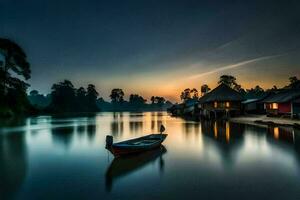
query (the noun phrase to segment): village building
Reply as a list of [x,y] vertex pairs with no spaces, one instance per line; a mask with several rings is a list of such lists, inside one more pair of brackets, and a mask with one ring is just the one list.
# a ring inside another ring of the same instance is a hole
[[266,91],[262,96],[255,98],[251,98],[243,101],[242,104],[242,109],[244,114],[266,114],[266,109],[264,101],[266,99],[275,93],[271,91]]
[[209,119],[214,118],[226,117],[235,116],[241,114],[241,103],[244,99],[244,98],[240,93],[235,90],[224,84],[220,84],[220,85],[199,99],[199,104],[198,104],[200,111],[200,115],[204,117]]
[[276,94],[272,95],[264,100],[267,116],[287,116],[293,118],[300,118],[300,89],[292,89],[288,90],[282,91]]

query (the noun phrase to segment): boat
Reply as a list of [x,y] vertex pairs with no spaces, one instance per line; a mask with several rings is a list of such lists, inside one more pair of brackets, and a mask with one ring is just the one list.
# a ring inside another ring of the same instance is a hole
[[166,139],[167,135],[162,133],[163,131],[164,133],[165,129],[163,125],[161,125],[160,132],[161,133],[156,134],[149,134],[149,135],[137,138],[124,141],[123,142],[113,143],[113,136],[108,135],[107,137],[106,135],[106,149],[107,149],[116,157],[139,153],[157,148],[161,146],[162,142]]
[[163,156],[167,151],[167,150],[162,144],[161,146],[152,150],[146,151],[142,153],[137,154],[132,154],[127,156],[117,157],[112,161],[106,172],[105,177],[105,186],[107,191],[111,191],[112,189],[113,183],[119,179],[119,178],[124,177],[133,173],[140,170],[151,163],[153,163],[159,160],[159,170],[162,174],[163,173],[164,163]]

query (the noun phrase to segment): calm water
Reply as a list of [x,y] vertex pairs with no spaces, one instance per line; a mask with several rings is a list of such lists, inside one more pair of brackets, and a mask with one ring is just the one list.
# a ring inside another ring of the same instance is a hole
[[[47,117],[39,117],[26,119],[4,124],[5,128],[0,128],[0,199],[132,199],[181,199],[185,198],[220,199],[300,199],[300,131],[274,127],[268,128],[219,122],[206,122],[198,123],[177,118],[173,118],[164,113],[102,113],[92,117],[61,118]],[[115,160],[104,148],[106,134],[113,134],[115,142],[139,136],[158,131],[160,124],[164,124],[168,135],[163,148],[135,157]]]

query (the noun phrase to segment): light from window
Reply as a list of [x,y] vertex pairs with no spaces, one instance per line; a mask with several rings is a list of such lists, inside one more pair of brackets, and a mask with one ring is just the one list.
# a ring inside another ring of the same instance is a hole
[[272,103],[271,108],[274,109],[278,109],[278,103]]
[[214,108],[217,108],[218,107],[218,103],[216,102],[214,102]]
[[226,102],[226,104],[225,104],[228,109],[230,106],[230,102]]

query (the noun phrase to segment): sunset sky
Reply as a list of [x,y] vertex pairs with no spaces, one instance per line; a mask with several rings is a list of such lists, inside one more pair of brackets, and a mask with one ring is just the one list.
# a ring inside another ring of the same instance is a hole
[[188,87],[200,89],[201,84],[207,83],[212,89],[216,84],[219,76],[223,74],[230,74],[236,76],[239,83],[246,89],[258,85],[267,88],[274,85],[283,86],[288,83],[288,77],[296,75],[300,77],[300,5],[299,1],[257,1],[183,0],[152,0],[120,1],[80,0],[65,1],[59,0],[0,0],[0,37],[10,38],[20,44],[26,52],[32,68],[31,89],[36,89],[43,93],[49,93],[52,83],[66,79],[70,79],[76,87],[90,83],[95,84],[101,96],[107,99],[112,88],[122,88],[126,94],[137,93],[147,98],[152,95],[165,97],[173,101],[179,101],[179,95],[182,90]]

